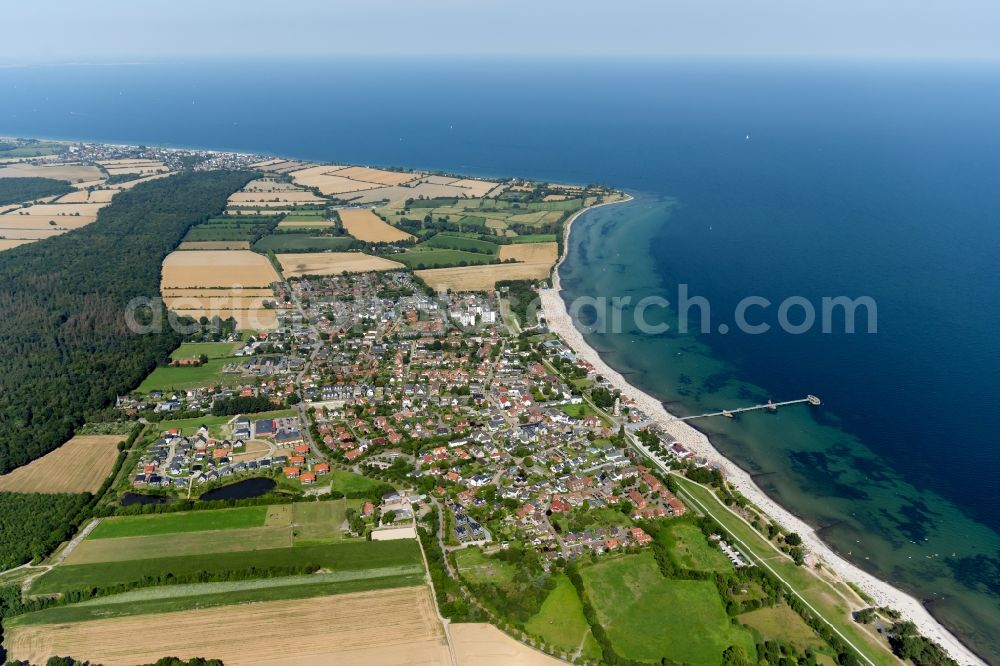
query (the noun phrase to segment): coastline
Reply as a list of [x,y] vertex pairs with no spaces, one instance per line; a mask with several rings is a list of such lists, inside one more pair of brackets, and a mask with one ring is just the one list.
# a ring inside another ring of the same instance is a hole
[[660,401],[629,383],[622,375],[607,364],[574,325],[561,292],[559,270],[568,253],[572,224],[582,215],[599,207],[630,201],[635,198],[628,194],[626,199],[599,204],[579,211],[568,220],[564,233],[563,252],[553,268],[550,288],[538,290],[542,309],[549,330],[555,333],[581,358],[587,361],[616,388],[665,431],[695,454],[718,462],[727,481],[752,503],[785,529],[800,534],[806,549],[843,580],[853,584],[874,599],[874,605],[891,607],[913,622],[924,636],[938,643],[951,657],[961,664],[986,664],[932,616],[916,598],[863,570],[837,554],[819,538],[814,528],[775,501],[756,485],[750,475],[715,449],[706,435],[684,422],[675,420]]

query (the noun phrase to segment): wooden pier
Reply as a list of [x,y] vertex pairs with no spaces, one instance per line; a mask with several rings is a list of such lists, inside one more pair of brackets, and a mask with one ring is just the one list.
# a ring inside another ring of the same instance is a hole
[[739,413],[761,410],[777,411],[778,408],[797,404],[809,404],[813,406],[817,406],[821,404],[820,399],[813,395],[808,395],[804,398],[780,402],[767,401],[768,403],[709,413],[680,417],[672,419],[674,421],[687,421],[695,419],[719,416],[723,416],[732,418]]

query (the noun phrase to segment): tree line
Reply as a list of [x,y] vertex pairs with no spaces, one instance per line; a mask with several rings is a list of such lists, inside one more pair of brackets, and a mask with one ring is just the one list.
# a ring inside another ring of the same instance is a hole
[[175,248],[190,227],[222,211],[229,195],[252,178],[248,172],[202,172],[177,175],[144,183],[118,194],[110,205],[101,210],[96,222],[82,229],[0,253],[0,348],[5,352],[0,358],[0,474],[53,450],[67,440],[88,415],[111,405],[117,395],[131,390],[181,343],[181,335],[171,330],[162,307],[138,313],[137,319],[159,331],[140,335],[128,327],[125,312],[132,298],[158,296],[162,259]]

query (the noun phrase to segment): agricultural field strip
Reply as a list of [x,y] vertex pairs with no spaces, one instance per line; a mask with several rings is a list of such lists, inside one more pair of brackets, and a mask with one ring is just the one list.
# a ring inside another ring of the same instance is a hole
[[129,561],[198,554],[228,553],[289,547],[293,545],[292,526],[275,526],[220,530],[214,530],[142,536],[94,539],[85,540],[70,554],[65,563],[71,566],[100,563]]
[[[265,527],[268,506],[254,506],[228,509],[183,512],[144,516],[128,516],[104,519],[98,528],[91,533],[89,539],[96,540],[107,538],[117,538],[147,536],[155,536],[188,532],[213,531],[232,529],[244,529],[256,527]],[[224,417],[230,419],[236,417]]]
[[400,576],[423,573],[423,566],[415,564],[389,567],[310,574],[306,575],[224,582],[171,585],[145,588],[107,597],[100,597],[84,601],[73,605],[80,606],[100,606],[142,602],[154,600],[280,587],[287,587]]

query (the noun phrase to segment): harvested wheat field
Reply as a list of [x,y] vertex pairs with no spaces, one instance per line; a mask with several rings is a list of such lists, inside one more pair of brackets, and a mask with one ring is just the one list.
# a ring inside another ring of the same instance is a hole
[[289,190],[277,191],[251,192],[245,191],[237,192],[231,195],[228,200],[230,204],[257,205],[261,205],[256,202],[276,202],[319,203],[326,201],[311,192],[295,189],[287,189]]
[[311,229],[324,228],[329,228],[334,226],[334,222],[331,220],[317,218],[312,220],[282,220],[276,227],[285,229],[289,228]]
[[304,275],[338,275],[345,271],[350,273],[374,271],[399,270],[405,270],[406,266],[398,262],[358,252],[331,252],[327,253],[307,253],[277,254],[276,257],[283,268],[283,272],[286,277],[300,277]]
[[12,659],[42,663],[53,654],[71,654],[77,659],[112,666],[154,662],[165,654],[187,659],[209,655],[228,664],[317,665],[359,666],[373,663],[380,666],[413,665],[447,665],[451,660],[443,630],[437,619],[429,588],[412,587],[290,601],[262,602],[233,606],[63,624],[20,627],[9,631],[6,643]]
[[367,242],[393,242],[413,239],[413,236],[386,223],[369,209],[345,209],[337,211],[347,233],[357,239]]
[[400,185],[419,178],[423,174],[417,173],[408,173],[389,171],[365,167],[350,167],[342,168],[335,172],[337,176],[359,181],[381,185]]
[[513,264],[493,264],[463,267],[418,270],[414,273],[435,290],[442,291],[449,289],[453,291],[488,291],[494,289],[496,280],[540,280],[549,278],[549,265],[538,263],[529,264],[523,263]]
[[502,260],[515,259],[516,261],[535,264],[540,263],[550,266],[558,259],[558,244],[554,242],[543,242],[541,243],[526,243],[501,245],[497,257]]
[[66,232],[66,229],[59,229],[54,226],[44,225],[38,225],[32,228],[27,228],[23,226],[17,227],[8,226],[4,223],[3,216],[0,216],[0,237],[7,240],[38,240],[59,235]]
[[161,289],[209,287],[228,287],[237,285],[243,287],[263,287],[281,279],[265,256],[246,250],[209,250],[196,252],[187,251],[173,252],[164,259],[162,267]]
[[17,213],[0,215],[0,228],[7,229],[59,229],[63,230],[79,228],[88,225],[96,220],[96,216],[92,215],[70,216],[53,216],[29,215]]
[[0,239],[0,251],[11,249],[27,243],[33,242],[36,239]]
[[75,436],[57,449],[34,461],[0,478],[0,491],[34,493],[67,493],[96,492],[112,469],[117,456],[117,444],[127,438],[119,435]]
[[166,177],[172,174],[169,172],[165,172],[146,176],[109,186],[112,189],[121,190],[130,189],[140,184],[153,180]]
[[182,241],[177,249],[180,250],[249,250],[250,246],[250,241]]
[[489,624],[477,623],[450,624],[449,630],[458,666],[554,666],[564,663],[556,659],[531,648],[510,637],[499,629]]
[[94,181],[103,180],[104,176],[97,167],[91,166],[64,164],[35,165],[33,164],[19,163],[0,168],[0,178],[23,177],[40,177],[49,178],[71,182]]

